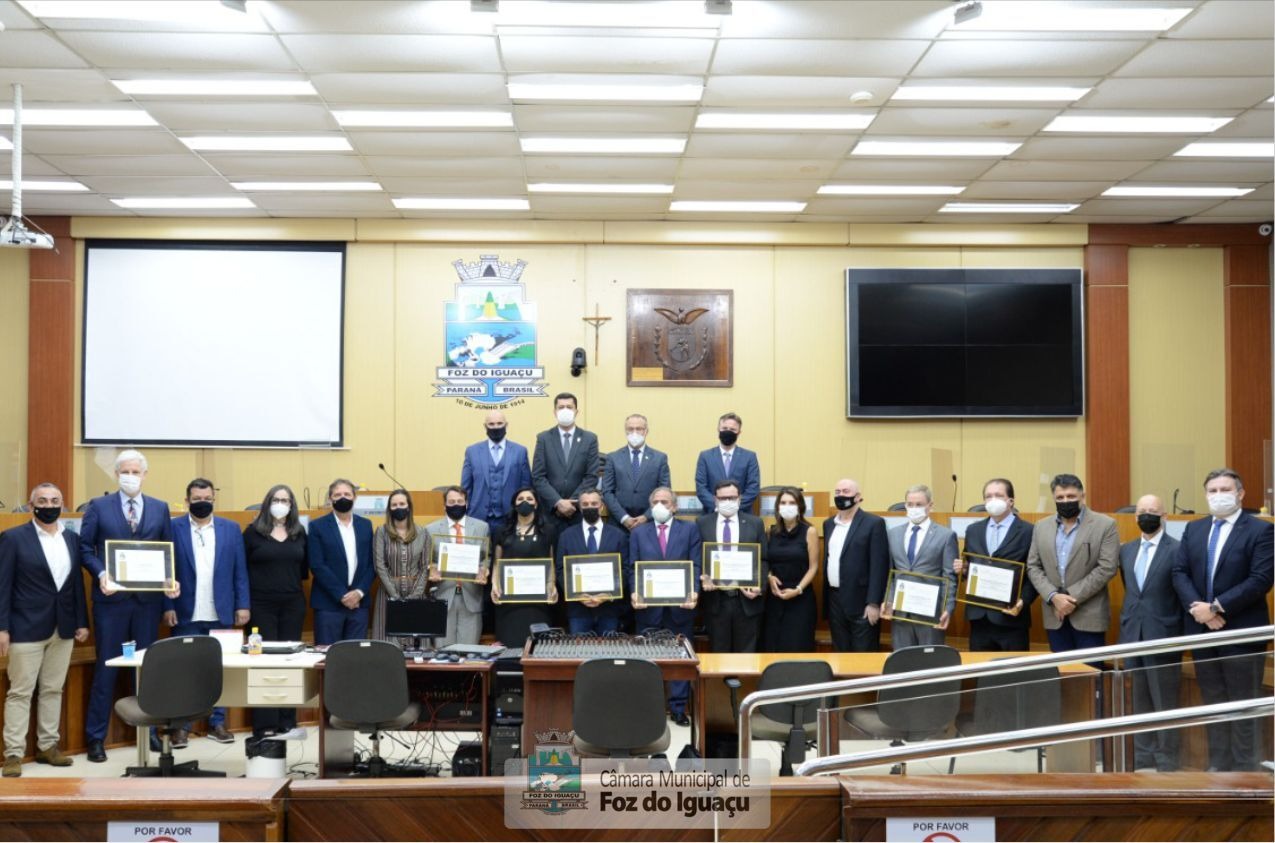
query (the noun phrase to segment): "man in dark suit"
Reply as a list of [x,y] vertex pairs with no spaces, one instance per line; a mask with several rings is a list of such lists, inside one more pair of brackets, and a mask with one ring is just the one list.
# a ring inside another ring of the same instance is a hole
[[718,427],[719,446],[707,449],[700,453],[697,462],[695,478],[697,496],[706,513],[713,513],[716,504],[713,490],[719,481],[729,478],[738,482],[741,490],[740,508],[749,513],[761,489],[760,469],[756,453],[737,445],[737,440],[742,429],[742,420],[736,413],[728,412],[719,418]]
[[[985,484],[983,490],[984,504],[990,516],[967,527],[964,542],[964,552],[1020,562],[1024,564],[1019,599],[1014,606],[998,610],[970,604],[965,604],[965,615],[970,625],[969,646],[970,651],[1030,651],[1031,607],[1038,594],[1026,573],[1025,565],[1032,538],[1032,525],[1017,516],[1014,510],[1014,488],[1012,482],[1004,478],[994,478]],[[965,572],[964,561],[958,558],[954,566],[958,575]]]
[[[1244,493],[1243,481],[1233,469],[1221,468],[1208,473],[1204,486],[1211,516],[1188,523],[1177,551],[1173,568],[1173,584],[1182,605],[1191,617],[1185,624],[1186,634],[1201,634],[1226,628],[1250,628],[1271,623],[1265,597],[1272,587],[1273,526],[1241,510]],[[1195,650],[1193,656],[1197,681],[1204,704],[1258,698],[1265,657],[1266,642]],[[1220,771],[1256,770],[1262,757],[1255,720],[1246,719],[1207,725],[1210,768]]]
[[31,699],[38,685],[37,763],[68,767],[73,763],[59,748],[63,689],[74,643],[86,641],[89,633],[83,579],[77,564],[79,557],[79,537],[58,523],[62,510],[62,492],[51,483],[36,485],[29,498],[33,521],[0,533],[0,658],[7,657],[8,690],[4,709],[4,777],[20,777],[27,744]]
[[607,455],[602,483],[602,493],[611,521],[629,531],[650,520],[648,500],[652,491],[660,486],[671,487],[670,471],[666,454],[649,446],[646,441],[649,430],[647,418],[640,414],[631,414],[625,422],[627,445]]
[[[156,641],[163,605],[160,592],[123,592],[110,580],[106,566],[105,542],[112,540],[156,541],[170,542],[172,538],[171,516],[167,502],[141,494],[141,489],[149,467],[144,455],[135,450],[125,450],[116,457],[115,470],[120,492],[92,499],[83,516],[80,532],[80,562],[99,586],[92,605],[96,660],[85,724],[88,761],[103,763],[106,759],[103,743],[111,717],[117,669],[105,666],[106,661],[122,655],[122,642],[133,639],[139,652]],[[169,597],[180,595],[180,581],[175,581]]]
[[[628,569],[629,549],[629,536],[627,532],[601,518],[602,494],[596,490],[586,490],[579,497],[582,520],[580,524],[565,527],[559,534],[555,549],[558,592],[564,595],[564,557],[600,554],[619,554],[621,559],[621,573],[619,585],[623,589],[623,571]],[[623,600],[591,596],[588,600],[567,602],[568,629],[572,633],[585,633],[604,634],[618,630],[624,607]]]
[[496,409],[488,413],[484,422],[487,440],[470,445],[465,450],[460,485],[464,490],[472,516],[489,524],[500,523],[507,516],[509,504],[517,490],[532,484],[527,451],[524,446],[506,438],[507,424],[504,414]]
[[[624,578],[636,613],[636,631],[640,633],[645,629],[656,628],[668,630],[690,638],[700,583],[702,542],[699,530],[692,523],[676,519],[676,497],[671,489],[664,487],[653,491],[651,497],[652,521],[642,525],[631,533],[629,558]],[[690,560],[692,564],[691,592],[686,602],[678,606],[648,606],[642,601],[640,585],[635,582],[636,562],[649,560]],[[688,726],[690,721],[686,713],[686,705],[689,698],[689,681],[679,680],[668,683],[669,691],[668,703],[671,716],[678,725]]]
[[863,497],[855,480],[845,478],[838,481],[834,489],[834,504],[838,512],[823,523],[823,537],[826,550],[823,587],[825,616],[828,621],[834,649],[839,652],[876,652],[880,645],[880,612],[890,565],[885,519],[862,509]]
[[[164,620],[175,636],[208,635],[211,630],[242,626],[248,622],[250,614],[249,592],[243,535],[235,522],[213,515],[215,490],[212,483],[204,478],[196,478],[189,483],[186,490],[187,515],[174,518],[172,522],[175,562],[178,581],[186,585],[179,599],[165,599]],[[224,727],[226,708],[216,707],[209,718],[209,738],[220,743],[232,743],[235,737]],[[187,727],[175,731],[171,742],[177,747],[187,745]]]
[[573,523],[579,520],[577,502],[579,494],[587,489],[596,488],[598,483],[599,449],[596,435],[576,426],[577,398],[569,393],[560,393],[554,400],[557,426],[541,433],[537,437],[531,472],[533,485],[541,506],[550,508],[562,522]]
[[341,640],[367,638],[369,595],[374,576],[372,557],[373,528],[369,520],[352,512],[355,499],[355,487],[350,480],[338,479],[329,484],[328,498],[334,511],[311,522],[308,533],[307,559],[314,579],[311,592],[311,605],[314,610],[314,639],[316,644],[331,644]]
[[[1141,536],[1122,545],[1120,549],[1120,571],[1124,587],[1124,598],[1121,610],[1119,644],[1181,636],[1185,614],[1173,586],[1172,567],[1179,543],[1163,529],[1164,503],[1155,495],[1145,495],[1137,501],[1135,512]],[[1171,710],[1178,707],[1181,666],[1181,652],[1129,658],[1125,661],[1133,676],[1133,713]],[[1168,772],[1178,769],[1179,731],[1174,728],[1151,732],[1139,732],[1134,735],[1135,769]]]
[[[705,602],[705,609],[710,645],[713,652],[758,652],[761,624],[765,609],[764,590],[757,588],[720,588],[715,585],[709,571],[702,571],[700,580]],[[770,571],[765,561],[767,540],[765,526],[760,517],[740,511],[740,488],[736,481],[725,479],[718,482],[715,489],[715,512],[703,515],[697,521],[702,542],[722,544],[724,550],[732,550],[735,543],[760,545],[761,582],[766,583]]]

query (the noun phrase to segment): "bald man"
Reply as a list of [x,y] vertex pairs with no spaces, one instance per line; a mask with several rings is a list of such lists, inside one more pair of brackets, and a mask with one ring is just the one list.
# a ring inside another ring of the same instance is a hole
[[832,498],[838,513],[823,523],[823,534],[826,551],[824,570],[824,614],[828,619],[834,650],[841,652],[875,652],[880,646],[880,610],[890,564],[885,520],[861,508],[864,498],[855,479],[845,478],[837,481]]
[[[1119,644],[1179,636],[1183,634],[1185,614],[1173,584],[1172,571],[1178,543],[1164,531],[1162,500],[1154,495],[1144,495],[1136,503],[1136,515],[1141,535],[1120,547],[1120,573],[1124,583],[1124,598],[1121,610]],[[1181,666],[1181,652],[1126,659],[1126,667],[1133,671],[1133,713],[1170,710],[1178,707]],[[1167,772],[1178,769],[1179,733],[1175,728],[1134,734],[1134,770]]]
[[508,426],[504,413],[494,409],[486,415],[484,423],[486,439],[466,448],[463,461],[460,486],[465,490],[469,505],[469,514],[473,517],[494,525],[506,517],[513,497],[517,490],[532,485],[527,448],[506,438]]

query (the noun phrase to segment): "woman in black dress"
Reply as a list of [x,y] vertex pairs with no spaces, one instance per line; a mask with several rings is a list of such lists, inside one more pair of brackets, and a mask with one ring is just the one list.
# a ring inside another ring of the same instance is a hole
[[[493,538],[496,565],[503,559],[553,559],[555,537],[548,526],[534,489],[524,486],[515,493],[507,520],[497,531]],[[531,625],[539,623],[549,624],[552,620],[551,604],[558,602],[557,591],[550,578],[550,604],[525,603],[501,604],[500,577],[492,575],[491,595],[495,610],[495,638],[508,647],[522,647],[527,639]]]
[[770,567],[769,584],[772,599],[766,601],[763,650],[767,652],[811,652],[815,651],[816,601],[811,585],[818,574],[818,537],[805,518],[805,497],[799,489],[787,487],[780,491],[776,501],[776,521],[770,528],[767,547],[767,561]]

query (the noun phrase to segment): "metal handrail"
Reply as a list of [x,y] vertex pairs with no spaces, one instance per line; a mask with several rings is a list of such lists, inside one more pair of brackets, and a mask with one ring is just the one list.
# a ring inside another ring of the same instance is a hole
[[801,764],[795,771],[798,776],[825,775],[851,769],[936,757],[971,754],[987,751],[1033,747],[1140,732],[1275,715],[1275,697],[1236,701],[1063,724],[976,736],[972,736],[816,758]]
[[795,702],[842,694],[875,691],[888,688],[905,687],[951,678],[972,678],[1010,673],[1025,669],[1097,661],[1115,657],[1141,656],[1248,643],[1266,643],[1275,638],[1275,626],[1270,625],[1185,636],[1026,656],[998,659],[977,664],[966,664],[893,674],[885,674],[752,692],[739,705],[737,721],[739,725],[738,752],[741,762],[748,761],[751,753],[751,715],[757,706],[780,702]]

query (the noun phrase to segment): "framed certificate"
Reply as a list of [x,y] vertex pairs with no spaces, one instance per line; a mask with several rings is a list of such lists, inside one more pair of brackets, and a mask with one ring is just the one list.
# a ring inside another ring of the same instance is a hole
[[589,598],[620,599],[623,595],[620,553],[571,555],[563,557],[564,600],[569,601],[579,601]]
[[646,605],[680,605],[686,602],[694,590],[693,579],[693,563],[689,560],[654,560],[635,562],[635,588],[641,599]]
[[886,588],[886,600],[891,609],[891,620],[901,621],[934,627],[938,624],[947,602],[949,580],[944,577],[891,569]]
[[109,577],[122,591],[167,591],[175,579],[174,549],[172,542],[150,541],[110,540],[105,542],[106,568]]
[[437,534],[431,533],[432,555],[432,564],[439,569],[442,580],[477,581],[482,570],[488,568],[488,539],[484,537],[474,537],[466,536],[461,538],[445,533]]
[[728,543],[706,542],[702,544],[703,550],[702,569],[719,589],[761,588],[761,545],[753,543]]
[[499,584],[501,603],[548,603],[553,569],[553,560],[548,558],[536,558],[532,559],[510,559],[497,561],[496,580]]
[[962,578],[964,589],[958,589],[957,602],[995,609],[1006,609],[1016,604],[1020,596],[1025,570],[1024,562],[968,553],[963,553],[966,571]]

